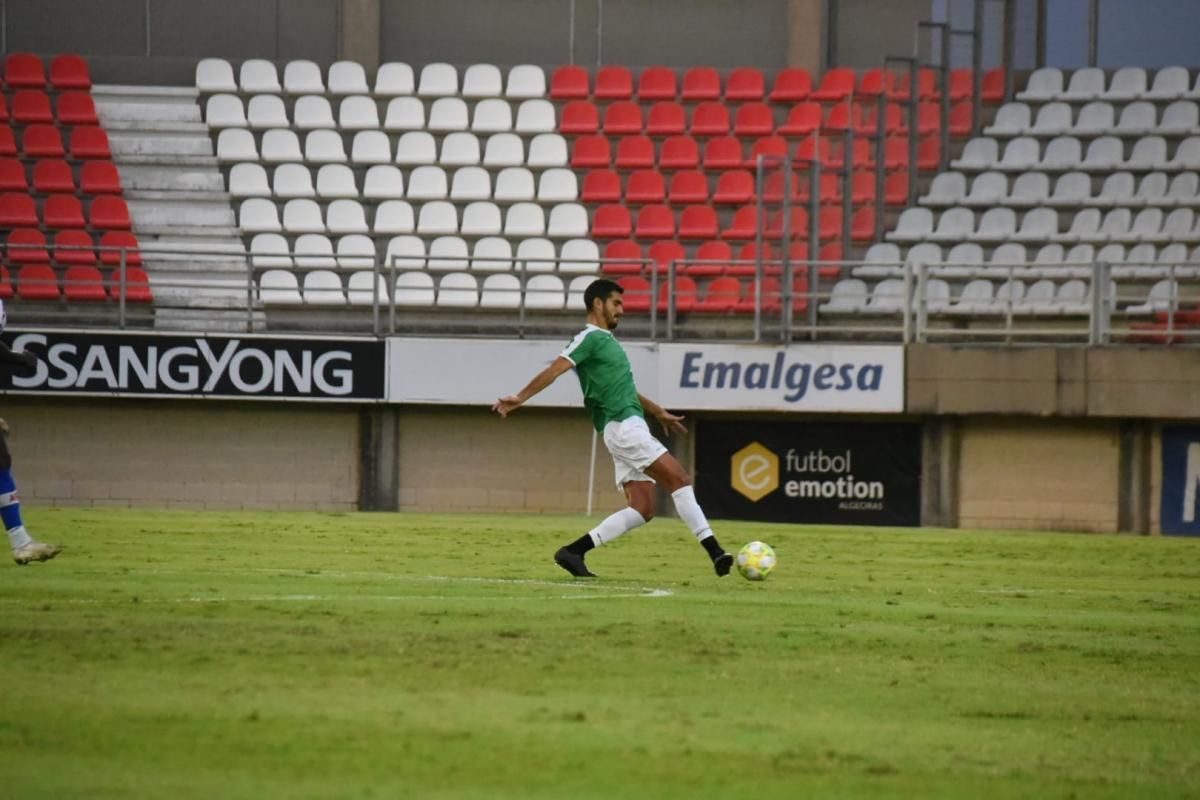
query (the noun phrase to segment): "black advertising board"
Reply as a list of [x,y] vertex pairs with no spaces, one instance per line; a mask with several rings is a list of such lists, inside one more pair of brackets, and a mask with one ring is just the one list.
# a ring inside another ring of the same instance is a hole
[[43,357],[36,369],[0,368],[0,390],[13,393],[244,398],[307,400],[377,401],[385,398],[385,342],[377,340],[214,335],[169,335],[51,331],[43,332],[7,332],[0,338],[12,349],[34,351]]
[[920,520],[921,437],[919,425],[896,423],[761,422],[728,420],[702,420],[697,427],[696,482],[699,498],[709,516],[719,518],[811,524],[919,526]]

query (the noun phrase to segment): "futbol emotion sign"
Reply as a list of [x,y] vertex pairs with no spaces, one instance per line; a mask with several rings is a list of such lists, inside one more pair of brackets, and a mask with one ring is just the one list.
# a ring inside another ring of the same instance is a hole
[[704,420],[697,430],[697,484],[702,501],[715,517],[807,523],[920,525],[920,426],[888,423],[750,423]]

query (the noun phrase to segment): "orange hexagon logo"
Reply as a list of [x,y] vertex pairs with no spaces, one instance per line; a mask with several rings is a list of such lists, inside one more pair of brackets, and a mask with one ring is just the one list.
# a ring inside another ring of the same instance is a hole
[[779,461],[776,454],[756,441],[733,454],[731,461],[731,487],[750,500],[756,502],[779,487]]

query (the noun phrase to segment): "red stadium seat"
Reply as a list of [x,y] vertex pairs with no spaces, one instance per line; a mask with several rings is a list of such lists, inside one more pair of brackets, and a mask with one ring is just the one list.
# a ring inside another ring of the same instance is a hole
[[71,54],[63,54],[55,57],[52,61],[50,67],[50,82],[57,91],[73,90],[89,90],[92,85],[88,64],[86,60],[80,56]]
[[746,166],[750,168],[756,168],[760,156],[762,156],[768,166],[778,166],[786,156],[789,148],[786,140],[779,136],[769,136],[757,140],[751,148],[750,158],[746,161]]
[[704,152],[704,168],[709,169],[721,169],[740,168],[744,166],[742,147],[740,140],[733,137],[719,137],[708,140]]
[[624,290],[623,298],[625,311],[637,313],[649,311],[651,304],[651,289],[649,281],[639,276],[627,276],[618,279],[618,283]]
[[582,99],[589,97],[589,80],[587,71],[581,67],[573,65],[558,67],[551,77],[550,98],[557,100]]
[[886,205],[907,205],[909,184],[907,171],[899,171],[887,176],[885,180],[884,193],[884,200]]
[[39,220],[36,207],[32,198],[27,194],[6,193],[0,196],[0,228],[17,228],[22,227],[35,228],[39,227]]
[[599,135],[581,136],[575,140],[572,155],[572,167],[576,168],[607,167],[611,162],[611,147],[608,140],[604,137]]
[[702,102],[693,111],[691,127],[692,136],[723,136],[729,132],[730,124],[728,109],[722,104],[718,102]]
[[864,100],[874,100],[886,91],[890,97],[894,92],[897,81],[897,77],[895,73],[878,68],[870,68],[862,73],[854,98]]
[[40,193],[69,193],[74,194],[76,190],[72,169],[66,161],[60,160],[41,160],[34,165],[33,174],[33,190]]
[[[780,170],[774,170],[766,175],[763,192],[765,202],[778,203],[782,202],[784,195],[784,185],[786,173]],[[791,197],[793,202],[802,201],[808,198],[807,188],[808,184],[808,177],[806,173],[793,173],[791,177]]]
[[122,188],[118,170],[112,162],[106,161],[89,161],[84,163],[81,170],[80,188],[84,194],[122,194]]
[[[852,166],[856,168],[874,168],[874,147],[872,142],[862,138],[858,138],[853,141]],[[822,163],[825,168],[839,170],[845,166],[845,158],[843,142],[834,140],[822,159]]]
[[[809,217],[807,209],[803,207],[792,207],[787,218],[789,226],[788,232],[789,238],[806,236],[809,226]],[[767,215],[766,223],[764,229],[764,236],[772,240],[778,240],[783,237],[785,217],[783,211],[776,211]]]
[[936,136],[928,136],[923,138],[919,141],[918,152],[918,169],[922,171],[935,171],[940,169],[940,137]]
[[642,204],[662,203],[665,199],[666,193],[664,177],[654,169],[643,169],[634,172],[629,176],[624,199],[629,203]]
[[[934,69],[926,67],[920,69],[918,73],[918,97],[922,100],[931,100],[940,98],[937,73]],[[910,98],[910,76],[908,70],[903,70],[897,77],[894,88],[889,93],[889,98],[898,102],[907,102]]]
[[6,125],[0,125],[0,156],[16,156],[18,152],[13,132],[10,126]]
[[958,68],[951,71],[950,78],[949,94],[952,102],[966,100],[972,97],[974,93],[974,71],[969,68]]
[[603,132],[608,135],[640,134],[643,128],[643,123],[641,107],[636,103],[629,101],[611,103],[606,110],[604,118]]
[[96,255],[91,235],[81,230],[65,230],[57,233],[55,237],[55,259],[59,264],[68,265],[94,266],[96,262]]
[[[833,239],[837,239],[841,237],[843,222],[843,207],[838,205],[822,207],[818,220],[818,235],[821,241],[827,241]],[[806,220],[805,230],[807,230],[807,218]]]
[[722,173],[719,178],[716,189],[713,195],[713,202],[717,204],[736,204],[740,205],[750,202],[754,196],[755,190],[755,183],[754,176],[747,170],[731,170]]
[[86,224],[82,205],[76,197],[67,195],[52,195],[45,200],[43,207],[43,220],[45,227],[54,229],[75,228],[84,228]]
[[669,136],[683,134],[686,129],[686,115],[682,106],[672,101],[661,101],[652,106],[649,112],[646,129],[648,134],[655,136]]
[[615,164],[619,169],[636,169],[653,167],[655,162],[653,141],[645,136],[628,136],[621,139],[618,143]]
[[103,128],[95,126],[81,126],[73,129],[70,138],[70,152],[72,157],[78,159],[111,159],[112,155],[107,134]]
[[24,166],[20,160],[13,158],[2,158],[0,162],[0,192],[28,192],[28,185]]
[[0,123],[8,123],[10,119],[7,102],[7,98],[4,94],[0,94]]
[[626,100],[631,98],[633,93],[632,74],[628,68],[621,66],[604,66],[598,70],[594,94],[597,99],[616,100]]
[[59,286],[57,276],[53,268],[45,264],[25,265],[19,269],[16,294],[20,299],[34,301],[56,301],[60,298]]
[[659,167],[664,170],[687,169],[693,169],[699,165],[699,148],[695,140],[691,136],[680,135],[670,137],[663,142]]
[[[758,271],[757,263],[760,251],[757,242],[752,241],[742,246],[739,251],[737,261],[742,262],[732,266],[727,273],[734,276],[749,277],[757,275]],[[768,242],[764,242],[761,251],[763,261],[773,261],[779,258],[773,246]],[[782,270],[778,264],[764,264],[763,269],[766,274],[780,274]]]
[[632,221],[628,209],[621,205],[615,204],[601,206],[594,211],[592,229],[592,235],[597,238],[628,238],[632,232]]
[[660,284],[658,306],[658,311],[665,314],[669,309],[669,305],[673,301],[677,313],[687,313],[691,311],[695,304],[698,289],[694,280],[686,275],[678,275],[673,282],[664,281]]
[[699,313],[730,313],[741,299],[741,283],[736,277],[718,277],[708,284],[702,299],[695,302],[693,310]]
[[687,255],[682,245],[674,241],[657,241],[650,245],[648,252],[649,258],[653,261],[656,271],[663,274],[668,274],[671,262],[676,262],[676,269],[682,269],[682,262]]
[[822,107],[816,102],[803,102],[793,106],[790,110],[786,121],[777,129],[777,133],[792,136],[806,136],[820,129],[822,122]]
[[128,230],[132,227],[128,207],[124,200],[115,196],[99,196],[92,202],[90,211],[91,215],[90,220],[92,227],[99,230]]
[[952,106],[949,121],[949,129],[952,137],[969,137],[972,133],[972,106],[970,101],[962,101]]
[[1003,67],[996,67],[986,72],[983,77],[981,87],[981,99],[983,103],[994,104],[1003,102],[1005,94],[1006,73]]
[[11,117],[13,121],[22,124],[50,124],[54,122],[54,117],[49,97],[44,91],[36,90],[23,90],[16,92],[13,98]]
[[603,256],[602,273],[612,275],[622,275],[639,274],[644,271],[642,248],[635,241],[623,239],[607,243]]
[[909,161],[909,148],[908,137],[904,136],[888,137],[885,143],[885,169],[890,170],[907,168]]
[[731,240],[744,240],[757,238],[758,220],[757,208],[753,206],[745,206],[737,210],[729,226],[720,234],[722,239]]
[[[891,103],[885,107],[885,116],[884,135],[907,132],[907,111],[897,104]],[[879,132],[879,121],[876,106],[869,106],[863,109],[861,115],[855,122],[855,131],[857,135],[865,137],[877,137]]]
[[853,69],[844,67],[837,67],[826,71],[818,88],[809,95],[811,99],[821,102],[841,102],[852,96],[855,88],[855,73]]
[[739,107],[736,114],[734,129],[736,135],[746,137],[766,136],[771,134],[774,129],[774,116],[772,110],[765,104],[758,102],[748,102]]
[[852,217],[851,226],[851,240],[857,243],[872,242],[875,238],[875,210],[873,205],[869,205],[857,210]]
[[[930,134],[939,132],[941,127],[941,112],[940,103],[928,102],[923,102],[919,104],[918,113],[918,135]],[[894,132],[902,132],[908,128],[897,128]]]
[[863,113],[860,106],[849,103],[839,103],[830,109],[827,117],[822,125],[822,131],[831,134],[842,134],[852,126],[857,128]]
[[756,68],[738,68],[731,72],[727,81],[725,96],[728,101],[761,101],[765,92],[765,82],[762,72]]
[[[840,203],[842,199],[842,175],[829,172],[822,172],[819,179],[819,202],[824,203]],[[804,175],[802,195],[805,202],[809,201],[811,190],[811,174]]]
[[704,203],[708,201],[708,183],[707,178],[702,172],[694,170],[684,170],[675,173],[670,183],[669,199],[672,204],[681,204]]
[[41,89],[45,87],[46,79],[43,64],[40,58],[30,53],[14,53],[7,56],[5,63],[5,80],[8,86],[15,88],[34,88]]
[[791,103],[803,101],[808,99],[812,90],[812,76],[806,68],[784,68],[777,75],[770,96],[770,101],[778,103]]
[[692,205],[684,208],[681,215],[679,230],[679,238],[686,240],[706,240],[718,237],[719,227],[718,216],[714,209],[706,205]]
[[615,171],[608,169],[590,170],[584,177],[581,193],[582,201],[588,203],[606,203],[617,202],[621,199],[622,191],[620,179]]
[[638,98],[643,101],[666,100],[671,100],[675,98],[677,93],[677,81],[675,71],[665,67],[649,67],[640,74],[638,85]]
[[38,124],[27,127],[24,134],[23,148],[25,157],[36,158],[61,158],[65,155],[62,140],[59,130],[51,125]]
[[45,237],[40,230],[32,228],[21,228],[14,230],[9,234],[6,245],[8,261],[18,264],[27,263],[48,263],[50,258]]
[[14,293],[12,284],[10,274],[7,268],[0,266],[0,299],[8,299],[12,297]]
[[719,100],[721,92],[721,83],[719,74],[716,69],[709,67],[693,67],[686,72],[683,81],[682,100],[694,102],[713,100]]
[[595,134],[599,128],[599,114],[595,105],[587,100],[576,100],[566,104],[562,111],[559,127],[560,132],[566,134]]
[[640,209],[637,217],[636,234],[637,238],[642,239],[657,238],[657,239],[674,237],[676,232],[674,215],[671,209],[665,205],[647,205]]
[[[148,277],[142,268],[130,266],[125,269],[125,282],[124,291],[127,302],[136,303],[150,303],[154,301]],[[114,269],[112,275],[112,294],[114,300],[118,299],[122,290],[121,284],[120,269]]]
[[857,205],[873,202],[876,196],[876,185],[877,177],[875,171],[856,171],[852,177],[852,186],[851,203]]
[[58,122],[63,125],[98,125],[99,122],[91,93],[80,91],[69,91],[59,95],[57,103]]
[[120,266],[122,251],[124,251],[126,266],[141,266],[142,261],[139,249],[140,244],[134,233],[122,231],[109,231],[102,235],[100,241],[101,250],[100,255],[101,262],[107,266]]
[[63,293],[68,301],[97,302],[105,302],[108,298],[101,274],[94,266],[72,266],[67,269],[64,276],[64,282]]
[[760,297],[759,281],[755,280],[750,282],[740,300],[734,306],[734,313],[754,313],[757,302],[761,304],[761,310],[765,313],[778,313],[782,307],[782,289],[780,281],[776,278],[766,277],[761,280],[761,300]]
[[696,252],[695,259],[686,266],[685,272],[695,277],[705,277],[721,275],[729,268],[729,263],[732,259],[732,252],[730,246],[724,241],[707,241],[700,245]]

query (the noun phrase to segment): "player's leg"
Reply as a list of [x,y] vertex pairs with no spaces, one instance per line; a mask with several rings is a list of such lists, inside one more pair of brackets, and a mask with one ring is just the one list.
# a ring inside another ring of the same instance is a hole
[[664,453],[645,469],[646,474],[660,484],[670,493],[679,516],[693,533],[711,558],[718,577],[728,574],[733,564],[733,557],[724,551],[712,530],[704,513],[696,499],[691,479],[681,464],[670,453]]
[[19,564],[27,564],[34,561],[43,561],[51,559],[61,551],[60,547],[35,541],[24,528],[21,516],[15,481],[11,470],[12,462],[5,435],[0,434],[0,520],[2,520],[11,544],[14,560]]

